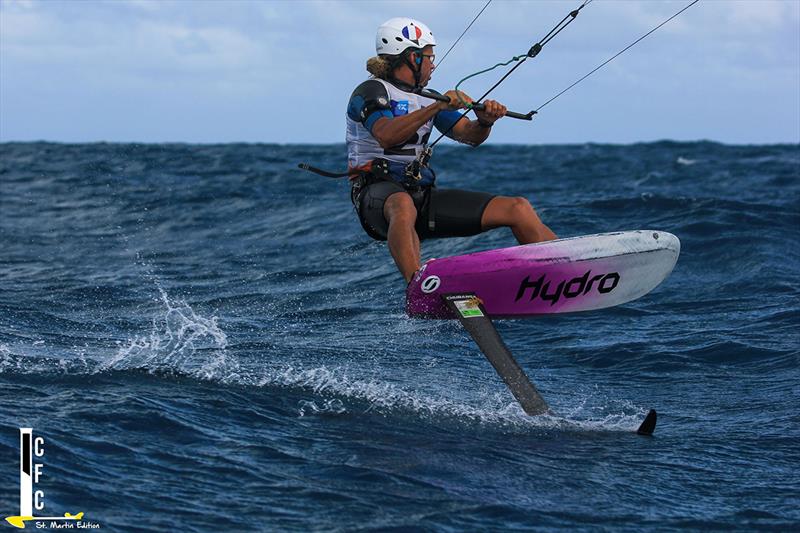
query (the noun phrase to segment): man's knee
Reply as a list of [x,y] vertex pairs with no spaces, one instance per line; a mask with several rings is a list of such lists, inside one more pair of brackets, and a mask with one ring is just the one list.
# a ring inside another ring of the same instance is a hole
[[517,222],[532,218],[538,220],[538,215],[527,198],[523,197],[510,197],[508,203],[508,212],[512,221]]
[[389,223],[400,223],[413,226],[416,221],[417,211],[412,198],[409,194],[399,192],[390,196],[386,201],[384,208],[384,215]]

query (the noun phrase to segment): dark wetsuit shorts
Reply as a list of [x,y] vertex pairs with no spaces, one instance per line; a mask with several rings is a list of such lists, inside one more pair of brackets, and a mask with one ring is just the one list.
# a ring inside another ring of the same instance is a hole
[[[471,236],[482,232],[481,221],[483,213],[490,200],[496,196],[488,193],[451,189],[432,188],[422,191],[410,193],[418,212],[415,227],[420,239]],[[387,240],[388,222],[384,216],[383,210],[385,202],[390,195],[400,192],[407,192],[403,186],[394,181],[379,181],[367,186],[360,194],[357,209],[361,223],[367,233],[376,240]]]

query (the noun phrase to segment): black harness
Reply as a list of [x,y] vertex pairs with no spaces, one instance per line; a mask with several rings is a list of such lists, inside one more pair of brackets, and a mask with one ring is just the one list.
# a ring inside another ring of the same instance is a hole
[[392,178],[388,160],[381,158],[375,158],[371,163],[369,170],[359,170],[352,179],[351,200],[357,213],[361,216],[359,211],[361,197],[368,186],[381,181],[389,181],[400,184],[413,199],[422,196],[421,210],[427,208],[427,221],[429,231],[433,232],[435,228],[435,210],[432,191],[435,187],[433,183],[429,185],[419,185],[413,181],[399,182]]
[[381,158],[376,158],[368,165],[363,168],[352,169],[342,173],[336,173],[317,168],[306,163],[301,163],[297,166],[303,170],[309,171],[328,178],[338,178],[349,177],[351,181],[351,201],[360,218],[362,217],[359,211],[361,198],[367,187],[375,183],[383,181],[389,181],[397,183],[403,187],[412,197],[417,198],[422,195],[422,209],[427,208],[428,228],[432,233],[435,229],[435,204],[431,190],[435,188],[434,184],[423,186],[410,182],[399,182],[392,178],[388,160]]

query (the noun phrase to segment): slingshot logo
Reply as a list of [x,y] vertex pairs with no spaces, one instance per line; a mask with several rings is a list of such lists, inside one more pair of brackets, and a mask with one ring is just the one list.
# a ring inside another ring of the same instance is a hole
[[426,278],[421,284],[422,293],[429,294],[435,291],[440,287],[441,281],[438,276],[433,275]]
[[98,523],[82,521],[84,513],[80,512],[74,515],[66,512],[63,516],[33,516],[33,509],[43,512],[45,505],[45,496],[43,490],[34,490],[34,486],[43,474],[44,463],[34,463],[34,456],[39,460],[44,456],[45,450],[44,446],[45,442],[43,437],[33,437],[32,428],[20,428],[20,515],[6,517],[6,521],[13,526],[21,529],[26,527],[26,522],[34,521],[37,529],[49,528],[56,529],[96,529],[101,527]]

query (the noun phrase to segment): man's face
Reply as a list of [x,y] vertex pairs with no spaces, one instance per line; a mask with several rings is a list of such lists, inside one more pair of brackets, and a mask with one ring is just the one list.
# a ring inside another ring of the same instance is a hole
[[434,70],[435,71],[433,46],[429,45],[424,47],[420,55],[422,56],[421,70],[420,83],[422,86],[426,86],[431,77]]

